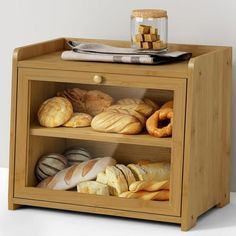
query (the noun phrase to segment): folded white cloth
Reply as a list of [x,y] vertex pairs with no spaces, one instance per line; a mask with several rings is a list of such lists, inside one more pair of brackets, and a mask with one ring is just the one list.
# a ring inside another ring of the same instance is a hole
[[68,51],[64,51],[60,57],[64,60],[70,60],[89,61],[112,62],[124,63],[141,64],[161,64],[174,61],[181,60],[187,60],[191,57],[191,53],[176,51],[172,52],[168,51],[161,52],[153,51],[146,51],[130,48],[126,48],[114,47],[107,45],[100,44],[94,43],[82,43],[74,41],[67,42],[72,49],[72,50]]

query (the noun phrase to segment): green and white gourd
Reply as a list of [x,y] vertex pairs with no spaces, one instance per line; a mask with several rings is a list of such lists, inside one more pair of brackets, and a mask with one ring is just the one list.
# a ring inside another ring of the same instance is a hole
[[91,155],[90,154],[86,149],[78,147],[73,147],[75,148],[71,148],[66,151],[65,151],[64,155],[68,162],[69,166],[76,164],[78,164],[85,161],[92,159]]
[[63,155],[55,153],[50,153],[52,154],[43,155],[38,161],[35,170],[35,174],[38,180],[40,180],[40,181],[50,176],[53,176],[58,172],[64,169],[68,166],[68,164],[67,160]]

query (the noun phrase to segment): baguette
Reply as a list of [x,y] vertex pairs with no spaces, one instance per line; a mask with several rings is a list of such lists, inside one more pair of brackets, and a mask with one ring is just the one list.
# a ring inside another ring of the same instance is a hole
[[37,187],[44,188],[46,188],[56,190],[67,190],[76,187],[77,184],[84,181],[92,180],[96,178],[98,173],[103,171],[107,168],[105,167],[111,166],[116,164],[116,162],[113,158],[109,157],[105,157],[101,158],[98,158],[86,161],[79,164],[76,164],[69,167],[59,172],[53,177],[49,177],[39,183]]
[[152,191],[167,190],[169,189],[169,183],[166,179],[165,181],[138,181],[134,182],[129,186],[129,190],[132,192],[145,191],[154,192]]
[[138,180],[142,181],[144,180],[159,181],[168,180],[170,175],[170,163],[168,162],[157,162],[155,163],[151,163],[139,165],[137,164],[129,164],[128,167],[130,168],[134,175],[137,181]]
[[145,191],[133,192],[129,191],[121,193],[119,196],[119,197],[128,198],[132,198],[146,200],[153,200],[164,201],[169,200],[169,190],[159,190],[161,191],[149,192]]

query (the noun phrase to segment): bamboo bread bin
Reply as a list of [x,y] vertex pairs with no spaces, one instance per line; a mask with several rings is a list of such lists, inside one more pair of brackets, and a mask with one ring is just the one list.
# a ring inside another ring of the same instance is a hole
[[[167,47],[172,50],[192,52],[193,56],[190,60],[157,66],[108,63],[69,61],[63,61],[60,57],[61,53],[68,47],[66,42],[73,40],[102,43],[114,46],[129,47],[130,43],[126,41],[60,38],[15,49],[13,56],[12,80],[11,129],[9,187],[9,209],[14,210],[26,205],[32,206],[125,217],[175,223],[180,224],[182,230],[187,231],[196,224],[198,217],[213,207],[222,207],[229,203],[229,178],[231,143],[231,95],[232,51],[231,47],[171,44]],[[75,191],[56,190],[36,187],[39,183],[34,171],[41,156],[49,154],[63,163],[63,157],[51,153],[62,154],[71,147],[79,146],[85,149],[80,152],[84,159],[97,168],[95,161],[89,162],[90,158],[111,157],[110,163],[116,162],[125,166],[134,163],[139,163],[144,159],[152,163],[161,162],[168,162],[170,167],[169,180],[169,201],[160,201],[122,198],[117,196],[109,196],[107,188],[103,188],[104,195],[88,194]],[[137,134],[130,134],[99,132],[89,126],[85,127],[72,128],[63,126],[55,127],[45,127],[40,125],[37,116],[40,105],[46,100],[55,96],[58,92],[78,88],[84,91],[101,91],[111,96],[114,101],[131,97],[142,99],[146,98],[160,105],[173,100],[173,128],[171,136],[160,138],[152,136],[144,129]],[[133,18],[151,17],[166,20],[168,14],[163,11],[133,11]],[[148,29],[143,26],[137,27],[144,36],[148,46],[155,36],[147,36],[146,33],[162,37],[161,29],[149,27]]]

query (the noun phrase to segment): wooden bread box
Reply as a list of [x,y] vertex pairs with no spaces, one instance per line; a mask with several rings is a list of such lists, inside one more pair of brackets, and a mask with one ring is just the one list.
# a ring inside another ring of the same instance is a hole
[[[198,217],[213,207],[222,207],[229,203],[230,194],[231,116],[231,87],[232,51],[231,47],[170,44],[169,49],[192,52],[193,56],[189,61],[183,61],[159,66],[90,62],[63,61],[60,57],[61,53],[66,49],[69,38],[60,38],[50,41],[44,42],[15,49],[13,56],[12,82],[11,129],[9,187],[9,209],[13,210],[25,205],[116,216],[176,223],[181,225],[181,229],[185,231],[195,225]],[[59,191],[36,188],[37,181],[34,172],[35,165],[41,154],[52,152],[63,152],[67,147],[79,144],[91,149],[97,155],[112,155],[120,162],[127,164],[131,162],[145,158],[155,161],[169,160],[171,164],[170,185],[170,201],[145,201],[137,199],[125,199],[116,197],[85,194],[72,191]],[[116,99],[129,96],[147,96],[155,99],[161,103],[174,99],[174,123],[172,137],[162,138],[156,138],[144,133],[137,135],[127,135],[96,132],[89,127],[83,128],[49,128],[41,127],[37,121],[37,111],[41,103],[48,98],[54,96],[57,91],[75,86],[86,89],[100,89],[109,93]],[[129,47],[129,42],[124,41],[84,39],[75,40],[103,43],[116,46]]]

